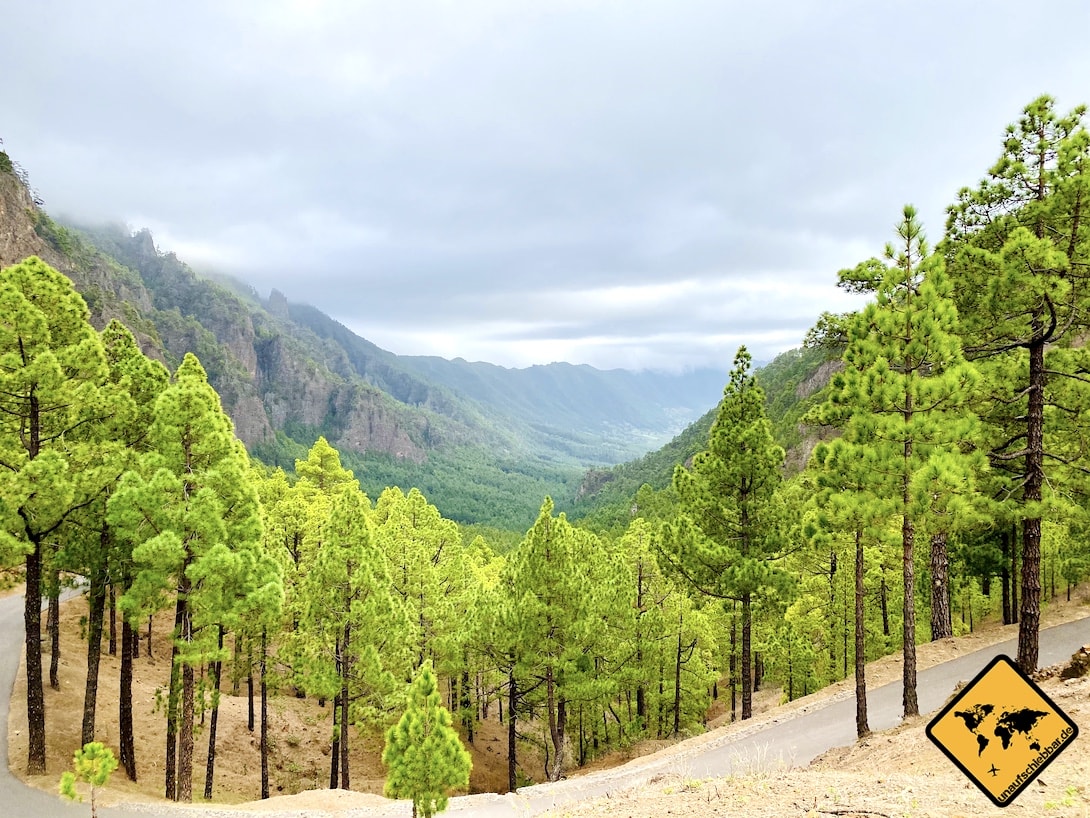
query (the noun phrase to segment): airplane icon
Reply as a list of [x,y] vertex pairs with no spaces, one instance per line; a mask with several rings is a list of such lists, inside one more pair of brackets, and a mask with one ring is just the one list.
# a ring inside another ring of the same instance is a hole
[[994,777],[995,777],[999,771],[999,769],[995,767],[994,763],[989,771]]

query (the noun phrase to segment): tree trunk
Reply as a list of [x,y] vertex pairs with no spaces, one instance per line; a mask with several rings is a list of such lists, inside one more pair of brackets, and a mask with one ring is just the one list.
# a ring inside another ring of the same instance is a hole
[[854,662],[855,678],[856,720],[857,738],[862,739],[869,733],[866,692],[865,665],[865,632],[864,609],[865,590],[864,579],[864,551],[862,541],[862,532],[857,529],[855,533],[855,562],[854,566],[855,594],[854,619],[855,663]]
[[48,629],[50,637],[51,653],[49,676],[50,680],[50,687],[55,690],[60,690],[59,675],[60,648],[59,603],[59,578],[55,569],[51,571],[52,577],[49,592],[49,602]]
[[890,627],[889,611],[888,600],[888,586],[885,577],[884,567],[883,570],[880,589],[880,603],[883,631],[883,636],[887,638],[891,636]]
[[341,664],[342,670],[341,678],[342,684],[340,696],[341,716],[341,744],[340,748],[341,760],[341,776],[340,787],[346,790],[350,789],[349,766],[349,750],[348,731],[350,722],[349,715],[349,681],[351,673],[351,658],[349,654],[349,649],[351,634],[351,625],[346,623],[344,629]]
[[513,669],[509,671],[508,682],[508,780],[509,792],[515,792],[517,788],[517,775],[516,738],[517,740],[516,723],[517,687]]
[[734,609],[735,602],[732,602],[730,643],[730,653],[728,666],[729,670],[731,693],[731,722],[736,722],[737,704],[737,624]]
[[[829,612],[828,617],[831,622],[836,610],[835,577],[837,569],[837,559],[835,551],[831,551],[829,558]],[[831,670],[836,668],[836,662],[835,651],[836,641],[830,634],[829,645],[829,662]]]
[[133,782],[137,782],[132,704],[133,661],[139,640],[139,635],[126,618],[122,618],[122,635],[119,704],[119,749],[121,757],[120,761],[124,766],[129,779]]
[[38,537],[30,535],[31,551],[26,558],[26,586],[24,612],[27,683],[28,739],[28,760],[27,771],[29,775],[45,774],[46,754],[44,695],[42,678],[41,643],[41,543]]
[[1014,622],[1010,597],[1011,581],[1009,570],[1010,561],[1009,557],[1011,544],[1007,533],[1003,532],[1000,536],[1002,567],[1000,576],[1001,582],[1002,605],[1003,613],[1003,624],[1008,625]]
[[[81,738],[81,746],[94,741],[99,671],[106,599],[105,577],[105,565],[96,565],[89,578],[89,602],[88,627],[87,666]],[[101,533],[103,540],[107,539],[105,525]]]
[[179,598],[176,603],[176,610],[171,652],[171,668],[169,685],[167,713],[165,769],[165,797],[169,800],[177,800],[177,736],[180,687],[180,671],[177,641],[182,629],[182,621],[185,603],[184,599]]
[[563,754],[563,726],[560,715],[561,708],[558,700],[554,670],[551,665],[546,668],[546,703],[548,714],[548,724],[551,743],[554,751],[552,764],[547,766],[547,777],[549,781],[556,781],[560,780],[564,762]]
[[[914,575],[914,558],[913,554],[914,536],[914,526],[907,514],[903,519],[902,529],[903,547],[903,577],[904,589],[903,612],[903,709],[905,718],[919,715],[919,710],[916,686],[915,615]],[[906,506],[907,504],[907,482],[906,484]]]
[[1019,570],[1018,564],[1017,525],[1012,523],[1010,559],[1010,582],[1011,604],[1011,624],[1015,624],[1019,623],[1019,605],[1018,592]]
[[677,638],[675,664],[673,719],[673,736],[676,738],[680,733],[680,718],[681,684],[682,650],[683,652],[682,639],[682,615],[679,613],[679,624]]
[[940,532],[933,535],[931,539],[930,565],[931,573],[931,642],[952,637],[952,619],[950,606],[947,537],[947,532]]
[[461,711],[463,726],[466,732],[468,742],[473,745],[474,739],[475,714],[476,709],[472,701],[471,681],[468,666],[468,658],[463,654],[464,667],[461,676],[459,707]]
[[752,664],[752,633],[751,596],[748,592],[742,595],[741,663],[742,667],[742,720],[746,720],[752,717],[752,701],[753,687]]
[[333,735],[330,754],[330,770],[329,789],[333,790],[339,788],[340,754],[340,738],[343,731],[343,725],[337,725],[340,718],[339,693],[334,696],[332,705]]
[[231,688],[231,695],[237,697],[240,693],[241,672],[240,670],[242,663],[242,644],[243,638],[241,634],[237,633],[234,640],[234,648],[231,679],[232,683]]
[[269,798],[268,736],[267,678],[267,634],[264,628],[261,635],[259,671],[260,677],[260,706],[261,714],[260,737],[261,776],[261,796],[263,800]]
[[204,792],[204,800],[211,800],[212,796],[215,760],[220,690],[222,670],[222,660],[220,655],[223,649],[224,641],[224,626],[218,625],[218,653],[212,668],[212,689],[213,705],[210,719],[208,743],[206,762],[206,772]]
[[[178,800],[187,803],[192,801],[192,781],[194,754],[195,674],[193,666],[188,662],[182,662],[182,703],[181,726],[179,732]],[[189,612],[187,607],[183,623],[183,641],[188,647],[192,642],[192,625]],[[184,593],[188,593],[187,586]]]
[[253,672],[252,639],[247,640],[247,692],[248,702],[247,719],[248,731],[252,733],[255,728],[255,693]]
[[[109,636],[108,649],[108,655],[115,656],[117,653],[117,626],[115,588],[111,581],[108,585]],[[104,525],[103,538],[103,548],[108,547],[108,530]]]

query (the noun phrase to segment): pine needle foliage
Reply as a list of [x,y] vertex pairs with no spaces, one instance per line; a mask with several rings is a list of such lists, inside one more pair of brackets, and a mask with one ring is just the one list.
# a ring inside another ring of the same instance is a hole
[[468,786],[472,762],[452,724],[452,716],[442,704],[436,677],[429,661],[423,665],[411,684],[407,708],[397,725],[387,731],[382,761],[389,769],[384,791],[388,798],[412,798],[414,818],[429,818],[446,808],[450,791]]

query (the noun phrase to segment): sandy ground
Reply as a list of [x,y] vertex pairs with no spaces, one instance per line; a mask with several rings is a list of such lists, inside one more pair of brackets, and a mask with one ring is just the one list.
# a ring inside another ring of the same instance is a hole
[[[761,816],[879,815],[944,816],[996,814],[997,809],[924,737],[925,718],[871,737],[856,747],[833,751],[803,770],[756,771],[731,778],[697,781],[678,774],[660,779],[638,790],[557,811],[555,815],[586,816],[732,815]],[[328,782],[329,706],[283,696],[271,700],[272,743],[271,780],[275,798],[257,802],[257,736],[246,729],[246,696],[222,696],[214,802],[247,811],[290,810],[334,812],[391,803],[380,797],[384,772],[379,761],[380,740],[355,740],[352,762],[352,793],[317,789]],[[161,803],[163,713],[156,708],[157,692],[166,683],[169,649],[165,636],[170,623],[165,617],[153,627],[153,654],[149,660],[143,645],[133,688],[140,784],[129,783],[120,772],[100,795],[103,804],[131,801]],[[76,599],[64,606],[60,692],[47,689],[48,773],[27,782],[51,792],[78,745],[82,710],[86,643],[79,637],[86,604]],[[1008,810],[1010,814],[1090,816],[1090,750],[1087,735],[1076,740]],[[473,792],[501,791],[507,778],[503,726],[485,722],[474,746]],[[722,729],[753,730],[773,719],[782,720],[831,698],[850,696],[854,684],[849,679],[789,704],[778,706],[779,690],[759,693],[754,720]],[[918,646],[920,670],[1015,636],[1018,627],[990,625],[969,636]],[[1085,731],[1090,730],[1090,679],[1065,682],[1047,678],[1041,686]],[[115,744],[118,659],[104,654],[99,697],[99,739]],[[16,680],[9,723],[9,754],[17,775],[26,756],[25,671]],[[1090,614],[1090,589],[1082,588],[1069,605],[1059,598],[1044,609],[1042,620],[1046,627]],[[670,753],[667,742],[647,742],[603,758],[572,776],[619,764],[639,755]],[[900,656],[893,655],[867,665],[868,685],[877,686],[900,679]],[[193,790],[198,802],[203,791],[206,733],[198,737]],[[522,760],[529,773],[540,766],[536,758]],[[711,731],[686,744],[713,740]],[[712,722],[714,728],[730,720],[725,713]]]

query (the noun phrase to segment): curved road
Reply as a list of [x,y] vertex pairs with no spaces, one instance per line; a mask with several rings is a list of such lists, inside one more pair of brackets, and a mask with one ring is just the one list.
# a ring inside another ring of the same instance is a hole
[[[637,759],[621,767],[560,782],[523,788],[517,794],[468,796],[451,799],[447,813],[479,816],[522,816],[539,814],[553,808],[631,788],[663,773],[678,773],[690,778],[704,778],[781,765],[802,766],[829,749],[855,743],[854,698],[849,694],[815,706],[810,711],[751,731],[740,727],[721,731],[717,737],[657,759]],[[23,597],[15,596],[0,600],[0,812],[21,817],[83,814],[59,798],[24,785],[9,773],[7,750],[7,715],[11,692],[21,656]],[[1012,639],[919,672],[918,694],[921,713],[929,713],[941,708],[958,682],[971,680],[995,655],[1016,653],[1016,642]],[[1043,630],[1040,635],[1040,666],[1047,666],[1067,660],[1078,647],[1090,643],[1090,617]],[[900,722],[902,684],[897,682],[868,691],[869,722],[873,731],[887,730]],[[168,815],[239,816],[239,811],[195,806],[132,805],[99,811],[103,817],[116,818],[151,813]],[[348,816],[411,815],[409,802],[396,802],[383,809],[353,809],[339,814]],[[305,814],[297,811],[260,812],[261,818],[297,818]]]

